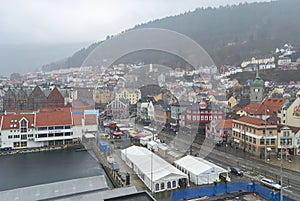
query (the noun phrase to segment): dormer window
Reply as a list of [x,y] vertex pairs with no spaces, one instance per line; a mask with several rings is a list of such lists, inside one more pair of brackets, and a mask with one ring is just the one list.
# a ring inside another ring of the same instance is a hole
[[22,133],[26,133],[28,129],[28,122],[24,119],[22,119],[20,123],[20,132]]

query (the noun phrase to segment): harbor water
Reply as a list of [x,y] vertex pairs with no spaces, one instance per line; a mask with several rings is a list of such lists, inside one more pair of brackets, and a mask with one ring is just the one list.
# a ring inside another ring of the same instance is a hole
[[[48,183],[79,178],[101,175],[105,175],[105,172],[97,160],[92,157],[87,151],[77,151],[73,149],[65,149],[63,150],[47,151],[32,153],[28,153],[16,154],[0,156],[0,191],[23,187]],[[111,186],[110,182],[107,183]]]

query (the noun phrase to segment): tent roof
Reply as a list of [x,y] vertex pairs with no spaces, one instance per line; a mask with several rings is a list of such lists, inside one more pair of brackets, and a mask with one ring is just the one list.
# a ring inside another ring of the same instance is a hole
[[187,175],[182,172],[166,161],[144,147],[132,146],[128,148],[121,151],[130,161],[136,165],[141,172],[151,180],[151,176],[153,178],[152,181],[154,182],[166,177],[178,176],[181,178],[187,178]]
[[202,174],[203,173],[222,172],[228,172],[227,170],[208,161],[202,158],[196,157],[189,155],[186,156],[174,162],[174,163],[184,168],[190,172],[196,175]]

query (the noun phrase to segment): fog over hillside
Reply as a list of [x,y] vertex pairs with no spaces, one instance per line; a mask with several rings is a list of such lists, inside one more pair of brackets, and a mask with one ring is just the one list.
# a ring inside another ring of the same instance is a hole
[[23,73],[35,71],[40,69],[43,64],[58,60],[63,59],[71,55],[76,51],[86,46],[91,43],[85,42],[87,43],[54,44],[48,45],[42,44],[44,45],[38,44],[25,44],[21,45],[9,44],[0,44],[0,63],[1,75],[9,75],[15,72],[18,73]]

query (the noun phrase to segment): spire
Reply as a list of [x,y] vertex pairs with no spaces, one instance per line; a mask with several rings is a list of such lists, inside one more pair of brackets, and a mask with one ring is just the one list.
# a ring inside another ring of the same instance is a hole
[[260,79],[259,71],[259,67],[258,65],[256,72],[256,79],[260,80],[258,79]]

